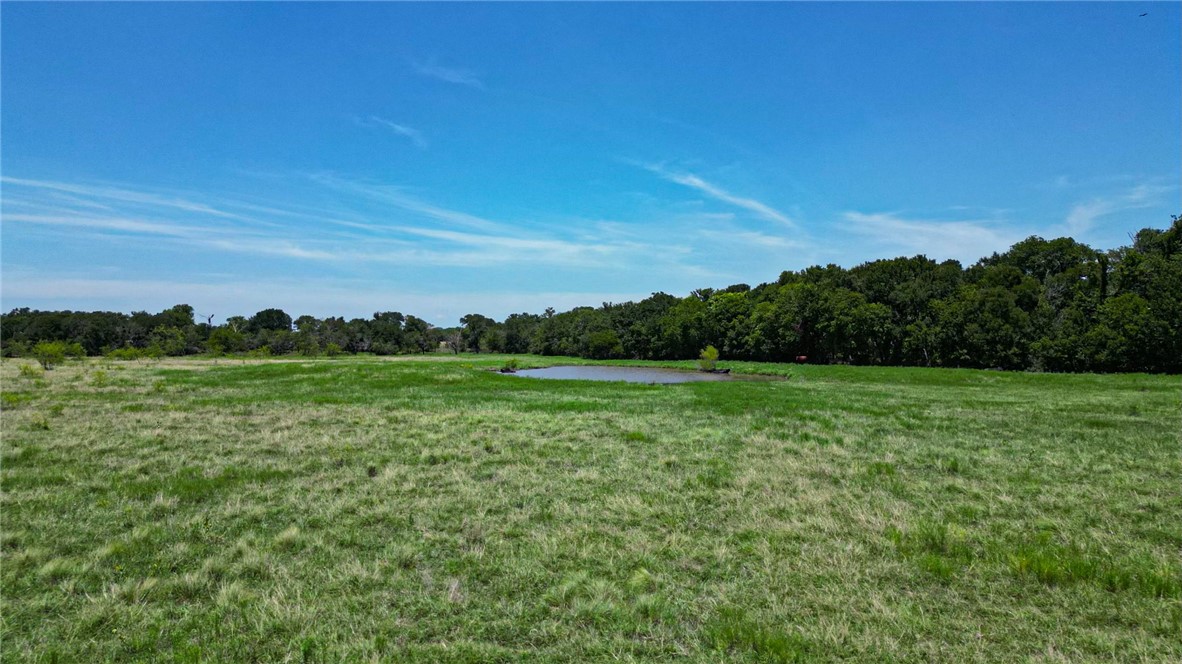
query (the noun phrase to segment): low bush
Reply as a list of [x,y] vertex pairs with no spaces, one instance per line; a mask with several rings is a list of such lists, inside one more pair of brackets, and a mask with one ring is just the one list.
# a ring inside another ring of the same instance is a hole
[[61,341],[47,342],[38,342],[33,348],[32,353],[33,357],[38,361],[43,369],[50,370],[55,366],[64,362],[67,352],[67,344]]
[[699,368],[704,371],[713,371],[716,367],[717,361],[719,357],[719,351],[713,345],[709,345],[701,351],[698,362]]

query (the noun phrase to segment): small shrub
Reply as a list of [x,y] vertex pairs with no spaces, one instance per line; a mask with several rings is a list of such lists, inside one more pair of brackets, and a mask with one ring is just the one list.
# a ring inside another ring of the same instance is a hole
[[0,350],[0,356],[16,358],[29,356],[29,348],[27,343],[19,341],[7,341]]
[[713,371],[716,367],[717,361],[719,357],[719,352],[713,345],[709,345],[701,351],[698,362],[699,368],[703,371]]
[[149,347],[163,355],[174,356],[180,356],[185,354],[187,347],[185,335],[182,330],[174,326],[158,326],[151,332]]
[[67,345],[60,341],[48,342],[43,341],[36,344],[32,351],[32,355],[40,364],[43,369],[48,370],[63,362],[66,356]]
[[24,364],[20,366],[19,375],[24,378],[34,379],[42,377],[44,370],[38,368],[36,365]]
[[341,355],[343,351],[342,347],[335,343],[331,342],[326,345],[325,350],[325,354],[330,357],[335,357]]
[[132,346],[128,346],[123,348],[113,349],[106,354],[106,357],[110,359],[124,361],[137,360],[142,358],[146,355],[143,350]]
[[519,361],[515,358],[510,358],[504,362],[501,368],[501,372],[511,372],[516,371],[519,367]]

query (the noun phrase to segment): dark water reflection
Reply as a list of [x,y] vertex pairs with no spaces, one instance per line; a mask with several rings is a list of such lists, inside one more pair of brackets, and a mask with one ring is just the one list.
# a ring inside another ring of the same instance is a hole
[[653,367],[605,366],[557,366],[545,368],[519,370],[513,375],[533,378],[600,381],[618,381],[649,384],[667,384],[693,382],[751,380],[775,380],[770,377],[707,373],[703,372]]

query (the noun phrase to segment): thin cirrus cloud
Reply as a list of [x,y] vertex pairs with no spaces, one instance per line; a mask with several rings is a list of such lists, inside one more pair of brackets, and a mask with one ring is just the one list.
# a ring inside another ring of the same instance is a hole
[[[437,267],[484,267],[502,265],[555,265],[571,268],[603,268],[625,261],[635,262],[655,252],[652,244],[614,238],[598,238],[572,228],[565,238],[552,230],[530,231],[423,201],[392,187],[353,182],[332,176],[309,176],[311,181],[336,192],[351,194],[338,210],[322,210],[323,217],[273,202],[262,205],[220,198],[216,206],[168,194],[142,192],[127,186],[114,187],[7,178],[3,222],[8,231],[27,225],[75,238],[82,232],[92,241],[105,241],[115,245],[147,242],[166,243],[189,249],[200,247],[223,254],[242,254],[320,262],[392,264]],[[68,190],[76,200],[64,202],[54,194]]]
[[441,207],[407,194],[400,188],[389,185],[358,182],[327,174],[310,175],[313,180],[330,188],[409,213],[418,219],[443,223],[444,228],[426,227],[413,227],[397,224],[385,227],[387,231],[438,241],[457,247],[477,247],[476,252],[464,252],[465,261],[479,263],[510,263],[526,259],[570,267],[604,267],[612,265],[609,259],[650,255],[656,253],[655,246],[662,245],[661,256],[679,256],[677,248],[668,245],[668,240],[658,239],[653,242],[637,241],[607,233],[595,223],[588,233],[581,230],[586,225],[567,228],[572,237],[555,237],[551,228],[540,229],[544,224],[525,222],[510,224],[493,221],[459,210]]
[[22,223],[49,226],[69,227],[97,231],[110,231],[191,239],[214,231],[210,229],[118,217],[101,217],[72,214],[27,214],[18,213],[4,215],[3,219],[6,225],[12,223]]
[[1085,235],[1094,229],[1099,219],[1122,211],[1151,208],[1160,204],[1164,196],[1179,189],[1176,183],[1156,179],[1140,183],[1117,194],[1096,197],[1084,202],[1073,205],[1057,232],[1075,236]]
[[212,225],[206,226],[170,221],[152,221],[114,216],[97,216],[81,214],[40,214],[8,213],[3,216],[4,225],[17,224],[64,228],[75,239],[83,232],[93,241],[107,241],[113,243],[144,241],[158,242],[165,241],[172,242],[189,249],[200,247],[226,252],[325,261],[346,258],[331,251],[310,249],[293,241],[240,229],[236,230]]
[[[0,180],[3,184],[29,190],[40,190],[54,192],[60,200],[70,200],[77,205],[87,205],[111,210],[112,203],[121,203],[139,206],[148,206],[213,216],[229,219],[250,220],[247,217],[173,194],[139,191],[108,185],[91,185],[19,178],[3,176]],[[61,194],[72,194],[67,198],[62,198]]]
[[755,199],[743,197],[733,194],[712,183],[708,182],[695,174],[671,171],[660,165],[645,165],[644,168],[666,180],[694,189],[708,196],[717,200],[750,212],[763,219],[779,223],[793,229],[797,228],[797,224],[787,215],[769,205]]
[[358,123],[364,126],[375,126],[387,129],[397,135],[408,139],[417,147],[424,150],[428,145],[426,138],[419,130],[375,115],[371,115],[365,120],[358,120]]
[[967,264],[995,251],[1003,251],[1021,238],[1021,233],[993,222],[982,220],[940,220],[904,218],[893,213],[865,213],[847,210],[842,216],[842,229],[869,242],[866,259],[884,258],[884,252],[896,251],[908,255],[922,254],[936,260],[955,259]]
[[434,63],[417,63],[413,63],[414,69],[419,75],[449,83],[465,86],[479,90],[484,90],[485,86],[475,73],[469,70],[442,66]]
[[[452,207],[404,187],[328,174],[269,174],[267,184],[249,194],[186,191],[133,184],[5,178],[0,222],[7,244],[0,298],[43,306],[129,310],[172,305],[172,298],[192,299],[204,309],[234,313],[276,305],[326,316],[360,312],[395,293],[398,307],[443,323],[473,310],[499,316],[518,311],[639,299],[658,289],[674,292],[739,276],[719,271],[716,254],[704,255],[694,231],[725,226],[731,215],[687,214],[678,210],[656,210],[643,221],[574,217],[560,211],[547,216],[497,220]],[[240,283],[260,284],[282,279],[291,281],[282,293],[276,288],[247,289],[254,304],[248,304]],[[53,247],[49,255],[63,259],[34,259],[25,247]],[[148,288],[151,282],[176,284],[176,293]],[[365,298],[351,294],[356,283],[367,289]],[[534,284],[545,284],[545,292],[536,292]]]
[[699,236],[713,243],[733,246],[747,250],[790,251],[799,251],[813,248],[812,244],[806,241],[771,235],[755,231],[731,230],[705,230],[698,232]]
[[1091,230],[1095,225],[1098,219],[1114,212],[1119,208],[1114,200],[1101,198],[1074,205],[1066,217],[1062,226],[1064,232],[1070,235],[1082,234]]
[[632,245],[609,243],[597,243],[575,242],[553,239],[539,239],[475,234],[444,230],[406,227],[397,229],[412,235],[441,240],[460,245],[504,249],[519,256],[523,253],[548,255],[551,259],[567,265],[605,266],[602,259],[636,247]]
[[331,174],[319,173],[308,176],[311,180],[325,187],[344,193],[356,196],[381,204],[388,205],[446,223],[480,230],[497,232],[507,230],[505,225],[471,214],[438,206],[409,195],[401,188],[396,186],[366,183],[344,179]]

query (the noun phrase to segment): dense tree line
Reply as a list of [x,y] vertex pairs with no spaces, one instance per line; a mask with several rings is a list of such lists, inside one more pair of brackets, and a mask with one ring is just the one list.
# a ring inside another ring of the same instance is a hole
[[1182,371],[1182,218],[1176,216],[1167,230],[1145,229],[1135,234],[1131,245],[1102,253],[1069,238],[1047,240],[1032,236],[965,269],[956,260],[939,263],[922,256],[873,261],[848,269],[833,265],[784,272],[772,283],[700,289],[682,298],[659,292],[644,300],[532,314],[512,314],[501,323],[480,314],[464,315],[458,328],[436,329],[420,319],[395,312],[375,313],[371,319],[291,317],[278,309],[268,309],[248,318],[234,317],[218,327],[194,323],[192,308],[181,304],[158,314],[13,311],[0,319],[0,337],[5,355],[21,354],[37,341],[56,340],[79,344],[88,354],[141,352],[170,355],[194,353],[403,353],[439,350],[570,355],[590,358],[693,359],[709,344],[719,348],[722,358],[766,361],[972,367],[1061,371]]
[[195,322],[193,308],[188,305],[177,305],[158,314],[135,312],[130,315],[110,312],[35,311],[16,309],[0,317],[0,339],[5,356],[27,355],[39,341],[56,341],[80,345],[87,355],[111,354],[116,357],[173,356],[203,353],[221,354],[252,353],[265,355],[298,353],[308,355],[351,353],[395,354],[427,352],[438,349],[443,333],[421,319],[396,312],[378,312],[370,319],[317,318],[304,315],[294,320],[280,309],[266,309],[250,317],[232,316],[221,326]]

